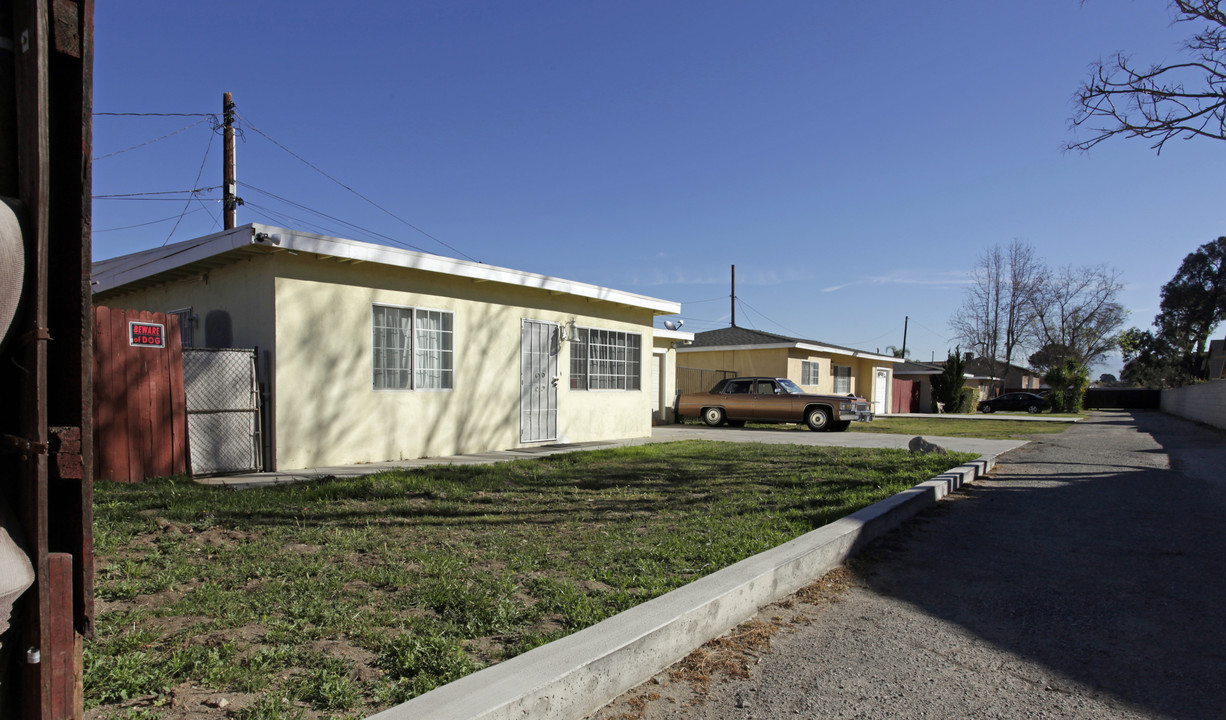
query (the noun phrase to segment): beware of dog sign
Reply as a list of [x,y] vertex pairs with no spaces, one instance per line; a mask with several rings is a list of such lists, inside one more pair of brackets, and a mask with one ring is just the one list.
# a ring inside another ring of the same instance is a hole
[[164,324],[134,321],[129,321],[129,345],[154,348],[165,348]]

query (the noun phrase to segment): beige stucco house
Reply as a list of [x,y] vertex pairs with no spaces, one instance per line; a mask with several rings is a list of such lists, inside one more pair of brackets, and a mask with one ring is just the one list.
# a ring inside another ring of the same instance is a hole
[[655,317],[679,313],[679,303],[542,275],[356,241],[255,224],[189,241],[94,263],[94,304],[180,314],[185,344],[206,347],[258,347],[269,399],[265,408],[269,451],[265,469],[289,469],[483,452],[549,443],[574,443],[648,436],[653,422],[666,422],[674,390],[675,344],[690,340],[693,334],[652,328]]
[[[727,374],[784,377],[791,379],[804,389],[813,392],[843,394],[852,393],[870,400],[877,415],[890,412],[890,396],[893,366],[903,361],[896,358],[812,340],[800,339],[738,327],[696,333],[692,343],[678,349],[677,367],[723,372]],[[710,387],[684,389],[705,390]]]

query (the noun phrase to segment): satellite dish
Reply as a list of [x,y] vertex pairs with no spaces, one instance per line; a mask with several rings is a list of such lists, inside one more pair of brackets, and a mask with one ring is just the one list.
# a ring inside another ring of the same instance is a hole
[[679,319],[678,321],[674,322],[670,320],[665,320],[664,324],[667,329],[671,331],[675,331],[679,329],[684,324],[684,320]]

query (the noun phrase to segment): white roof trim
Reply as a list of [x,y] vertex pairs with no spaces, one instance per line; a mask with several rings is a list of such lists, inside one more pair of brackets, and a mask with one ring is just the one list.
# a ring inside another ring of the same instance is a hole
[[691,332],[677,331],[658,328],[653,328],[653,333],[654,337],[664,339],[676,341],[688,341],[692,342],[695,338],[695,334]]
[[480,281],[496,282],[652,310],[657,315],[680,314],[680,303],[599,286],[516,270],[347,239],[330,237],[258,224],[251,224],[221,233],[163,247],[94,263],[93,289],[95,293],[104,291],[244,246],[304,252],[437,273]]
[[814,352],[822,352],[860,358],[870,359],[892,363],[902,363],[904,360],[890,356],[843,348],[831,347],[808,343],[773,343],[769,344],[734,345],[720,346],[707,346],[679,348],[677,352],[730,351],[783,349],[799,349]]

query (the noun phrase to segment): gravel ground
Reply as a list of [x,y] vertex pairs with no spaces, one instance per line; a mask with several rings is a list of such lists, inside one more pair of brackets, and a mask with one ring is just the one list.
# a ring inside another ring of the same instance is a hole
[[[764,609],[748,633],[745,626],[591,716],[598,720],[840,718],[1226,718],[1226,490],[1226,434],[1154,412],[1098,412],[1084,423],[1001,456],[994,475],[949,499],[881,541],[815,591]],[[740,635],[760,640],[731,651]]]

